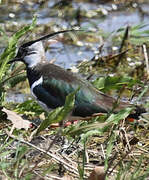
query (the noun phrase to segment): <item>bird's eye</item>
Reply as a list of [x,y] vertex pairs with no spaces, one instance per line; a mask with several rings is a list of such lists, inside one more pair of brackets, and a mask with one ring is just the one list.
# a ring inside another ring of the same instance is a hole
[[17,57],[21,57],[22,59],[26,56],[37,53],[32,49],[28,47],[20,47],[17,54]]
[[26,55],[36,54],[35,50],[30,48],[27,48],[27,52]]
[[17,56],[15,57],[22,58],[23,59],[27,54],[28,51],[27,48],[21,47],[18,49]]
[[36,54],[36,52],[35,51],[31,51],[27,53],[27,55]]

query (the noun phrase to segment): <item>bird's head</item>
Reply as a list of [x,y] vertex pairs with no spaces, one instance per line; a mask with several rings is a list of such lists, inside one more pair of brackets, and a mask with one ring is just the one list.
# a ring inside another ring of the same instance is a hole
[[37,65],[39,63],[46,60],[44,46],[43,48],[42,40],[44,40],[52,37],[58,34],[72,31],[79,31],[77,30],[63,30],[65,31],[60,31],[46,35],[42,37],[32,41],[30,41],[26,43],[25,43],[19,47],[16,57],[12,60],[8,62],[9,64],[17,61],[21,61],[25,63],[27,66],[28,67],[33,67]]
[[17,54],[15,58],[8,63],[12,63],[18,61],[24,62],[27,66],[28,67],[33,67],[39,63],[46,60],[44,47],[43,46],[42,41],[38,41],[40,42],[36,42],[30,45],[31,44],[26,43],[19,47]]

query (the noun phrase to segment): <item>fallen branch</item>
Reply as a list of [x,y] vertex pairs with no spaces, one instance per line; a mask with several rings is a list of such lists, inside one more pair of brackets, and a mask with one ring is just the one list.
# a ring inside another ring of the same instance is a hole
[[145,61],[146,66],[147,76],[149,79],[149,62],[147,50],[146,45],[147,44],[143,44],[143,49]]
[[6,130],[7,135],[12,138],[15,139],[15,140],[27,145],[33,148],[38,150],[43,153],[49,156],[55,160],[56,161],[63,164],[64,167],[69,171],[75,174],[75,175],[79,175],[77,168],[75,168],[71,163],[71,165],[69,164],[59,157],[49,152],[48,152],[45,150],[38,147],[33,144],[26,141],[22,139],[18,139],[18,138],[12,135],[7,131]]

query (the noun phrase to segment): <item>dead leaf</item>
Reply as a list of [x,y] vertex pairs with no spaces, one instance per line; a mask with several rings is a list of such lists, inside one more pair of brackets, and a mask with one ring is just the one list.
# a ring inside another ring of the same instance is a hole
[[8,110],[5,108],[4,108],[1,110],[7,114],[7,119],[11,121],[12,122],[14,127],[18,129],[24,129],[28,130],[31,126],[32,123],[27,120],[25,120],[20,116],[16,113],[12,111]]
[[98,166],[96,167],[95,167],[90,175],[91,176],[87,179],[90,180],[105,180],[105,177],[104,166]]

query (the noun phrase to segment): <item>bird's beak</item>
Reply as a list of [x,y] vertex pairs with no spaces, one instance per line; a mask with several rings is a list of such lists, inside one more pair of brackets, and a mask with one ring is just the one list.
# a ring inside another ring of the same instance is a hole
[[19,58],[15,57],[15,58],[9,61],[8,64],[12,64],[12,63],[17,61],[21,61],[21,58]]

